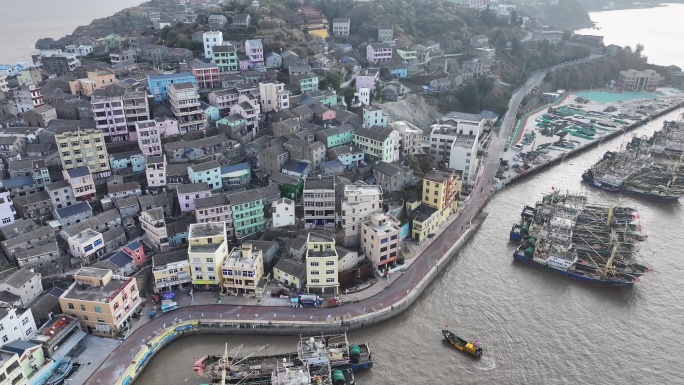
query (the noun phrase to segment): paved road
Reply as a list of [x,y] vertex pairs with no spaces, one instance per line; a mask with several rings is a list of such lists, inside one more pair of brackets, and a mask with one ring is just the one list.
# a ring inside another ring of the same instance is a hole
[[163,325],[170,325],[175,318],[186,319],[190,316],[196,318],[235,320],[291,320],[304,321],[314,317],[356,316],[389,306],[405,297],[440,259],[444,257],[449,249],[462,235],[472,219],[477,214],[489,195],[493,180],[499,164],[499,159],[509,135],[514,125],[516,113],[522,99],[532,88],[540,83],[546,72],[538,71],[532,75],[524,85],[514,93],[509,104],[509,109],[502,122],[501,132],[491,140],[488,150],[489,156],[483,160],[480,176],[473,187],[473,192],[457,218],[430,244],[422,252],[398,279],[391,282],[387,289],[365,300],[335,308],[310,308],[298,309],[289,307],[239,306],[216,304],[187,307],[158,317],[138,329],[124,341],[88,380],[85,384],[108,384],[121,375],[145,341],[154,336],[154,332],[161,329]]

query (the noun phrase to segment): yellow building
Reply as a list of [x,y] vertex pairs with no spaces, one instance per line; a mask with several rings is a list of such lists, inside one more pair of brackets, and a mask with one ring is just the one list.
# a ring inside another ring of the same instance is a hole
[[24,376],[19,361],[19,354],[0,351],[0,384],[24,385],[28,383],[27,379]]
[[78,319],[82,328],[92,334],[109,337],[117,337],[125,328],[127,322],[141,304],[136,279],[134,278],[114,276],[111,270],[98,268],[84,267],[75,273],[74,277],[75,281],[58,299],[63,313]]
[[179,250],[177,251],[165,252],[157,254],[152,259],[152,270],[154,282],[154,291],[158,293],[180,289],[189,286],[192,282],[191,272],[187,250]]
[[315,29],[310,29],[308,30],[308,34],[325,39],[329,38],[328,29],[326,28],[319,28]]
[[82,129],[82,130],[67,132],[55,135],[55,139],[63,169],[66,170],[87,166],[95,179],[109,177],[111,174],[109,162],[109,156],[105,144],[104,136],[101,130],[94,129]]
[[427,239],[432,235],[435,234],[441,223],[441,218],[440,211],[433,207],[423,204],[417,201],[411,203],[407,203],[407,210],[412,221],[412,227],[411,236],[413,240],[419,243]]
[[234,248],[230,253],[223,264],[222,268],[223,286],[226,293],[237,294],[243,294],[260,297],[263,293],[263,288],[265,285],[265,280],[261,282],[264,273],[263,260],[263,251],[255,248],[250,243],[246,243],[238,247]]
[[[42,367],[46,360],[41,344],[25,341],[18,340],[6,344],[2,346],[1,350],[6,353],[16,353],[18,356],[18,360],[24,377],[28,378],[38,371],[43,369]],[[0,373],[0,378],[2,377]]]
[[302,288],[305,281],[306,273],[306,269],[305,265],[298,261],[290,259],[281,258],[276,264],[273,269],[273,278],[277,281],[289,286],[293,286],[298,290]]
[[433,170],[427,174],[423,180],[422,203],[436,209],[440,212],[440,224],[447,219],[448,215],[457,210],[458,204],[458,199],[461,189],[461,179],[459,174],[453,170]]
[[220,291],[222,286],[221,268],[228,254],[228,247],[225,232],[225,222],[211,222],[207,223],[190,224],[188,242],[188,255],[191,271],[191,275],[193,287],[197,290]]
[[335,246],[335,239],[315,233],[309,233],[307,239],[306,262],[307,292],[312,293],[337,296],[339,284],[338,277],[338,255]]

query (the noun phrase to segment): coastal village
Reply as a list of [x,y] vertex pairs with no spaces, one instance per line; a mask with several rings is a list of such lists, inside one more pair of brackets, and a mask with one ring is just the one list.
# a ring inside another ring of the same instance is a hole
[[[283,21],[257,15],[275,4],[254,0],[236,8],[211,0],[156,0],[136,9],[146,32],[75,37],[68,45],[42,49],[28,63],[0,64],[0,231],[2,255],[0,262],[0,384],[55,384],[69,377],[83,384],[97,367],[85,367],[79,356],[106,337],[117,343],[153,317],[195,304],[211,304],[329,308],[375,295],[400,276],[430,242],[455,220],[472,194],[484,194],[569,151],[684,103],[684,94],[673,88],[660,88],[663,78],[656,71],[625,69],[603,94],[643,93],[640,98],[602,101],[593,93],[546,92],[536,95],[537,109],[528,111],[514,130],[494,180],[484,189],[476,190],[491,141],[499,136],[503,112],[484,109],[420,113],[408,111],[419,98],[465,87],[474,78],[491,78],[498,50],[512,50],[511,44],[493,45],[494,36],[479,34],[448,42],[422,41],[407,47],[394,36],[399,27],[388,20],[375,26],[373,41],[362,41],[354,35],[354,18],[330,18],[313,4],[283,9],[285,22],[305,38],[298,45],[284,46],[285,37],[267,31]],[[616,55],[621,47],[604,45],[599,36],[568,36],[521,15],[519,19],[527,33],[524,44],[563,44],[569,39],[596,56]],[[459,6],[487,11],[502,19],[517,18],[516,6],[472,0]],[[192,29],[187,49],[162,43],[178,39],[180,29]],[[572,139],[552,138],[562,129]]]

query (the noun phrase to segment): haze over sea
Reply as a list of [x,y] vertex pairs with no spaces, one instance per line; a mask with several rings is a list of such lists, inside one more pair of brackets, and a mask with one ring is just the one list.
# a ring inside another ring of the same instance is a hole
[[639,43],[645,46],[644,54],[648,57],[650,63],[661,65],[676,65],[684,69],[684,48],[681,43],[681,38],[684,34],[684,24],[680,21],[684,19],[684,4],[667,4],[662,7],[596,12],[589,13],[591,19],[599,29],[588,28],[576,31],[576,33],[597,35],[604,36],[605,45],[612,44],[634,47]]
[[18,62],[31,62],[30,55],[38,52],[34,48],[35,43],[39,38],[48,37],[58,39],[73,32],[78,26],[90,24],[93,20],[110,16],[123,9],[144,3],[144,0],[118,0],[114,1],[88,0],[1,0],[0,5],[2,9],[0,16],[0,63],[7,64]]

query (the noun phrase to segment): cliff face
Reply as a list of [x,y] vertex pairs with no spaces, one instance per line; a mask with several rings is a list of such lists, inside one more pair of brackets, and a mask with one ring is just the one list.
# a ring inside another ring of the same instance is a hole
[[386,111],[389,116],[389,121],[406,121],[415,125],[420,128],[426,128],[442,116],[433,106],[428,104],[422,96],[413,94],[409,94],[405,99],[397,102],[390,102],[379,104],[379,107]]
[[537,18],[549,26],[557,29],[566,31],[594,26],[586,9],[576,0],[560,0],[558,5],[540,4],[530,6],[526,5],[521,7],[521,12],[531,17]]

